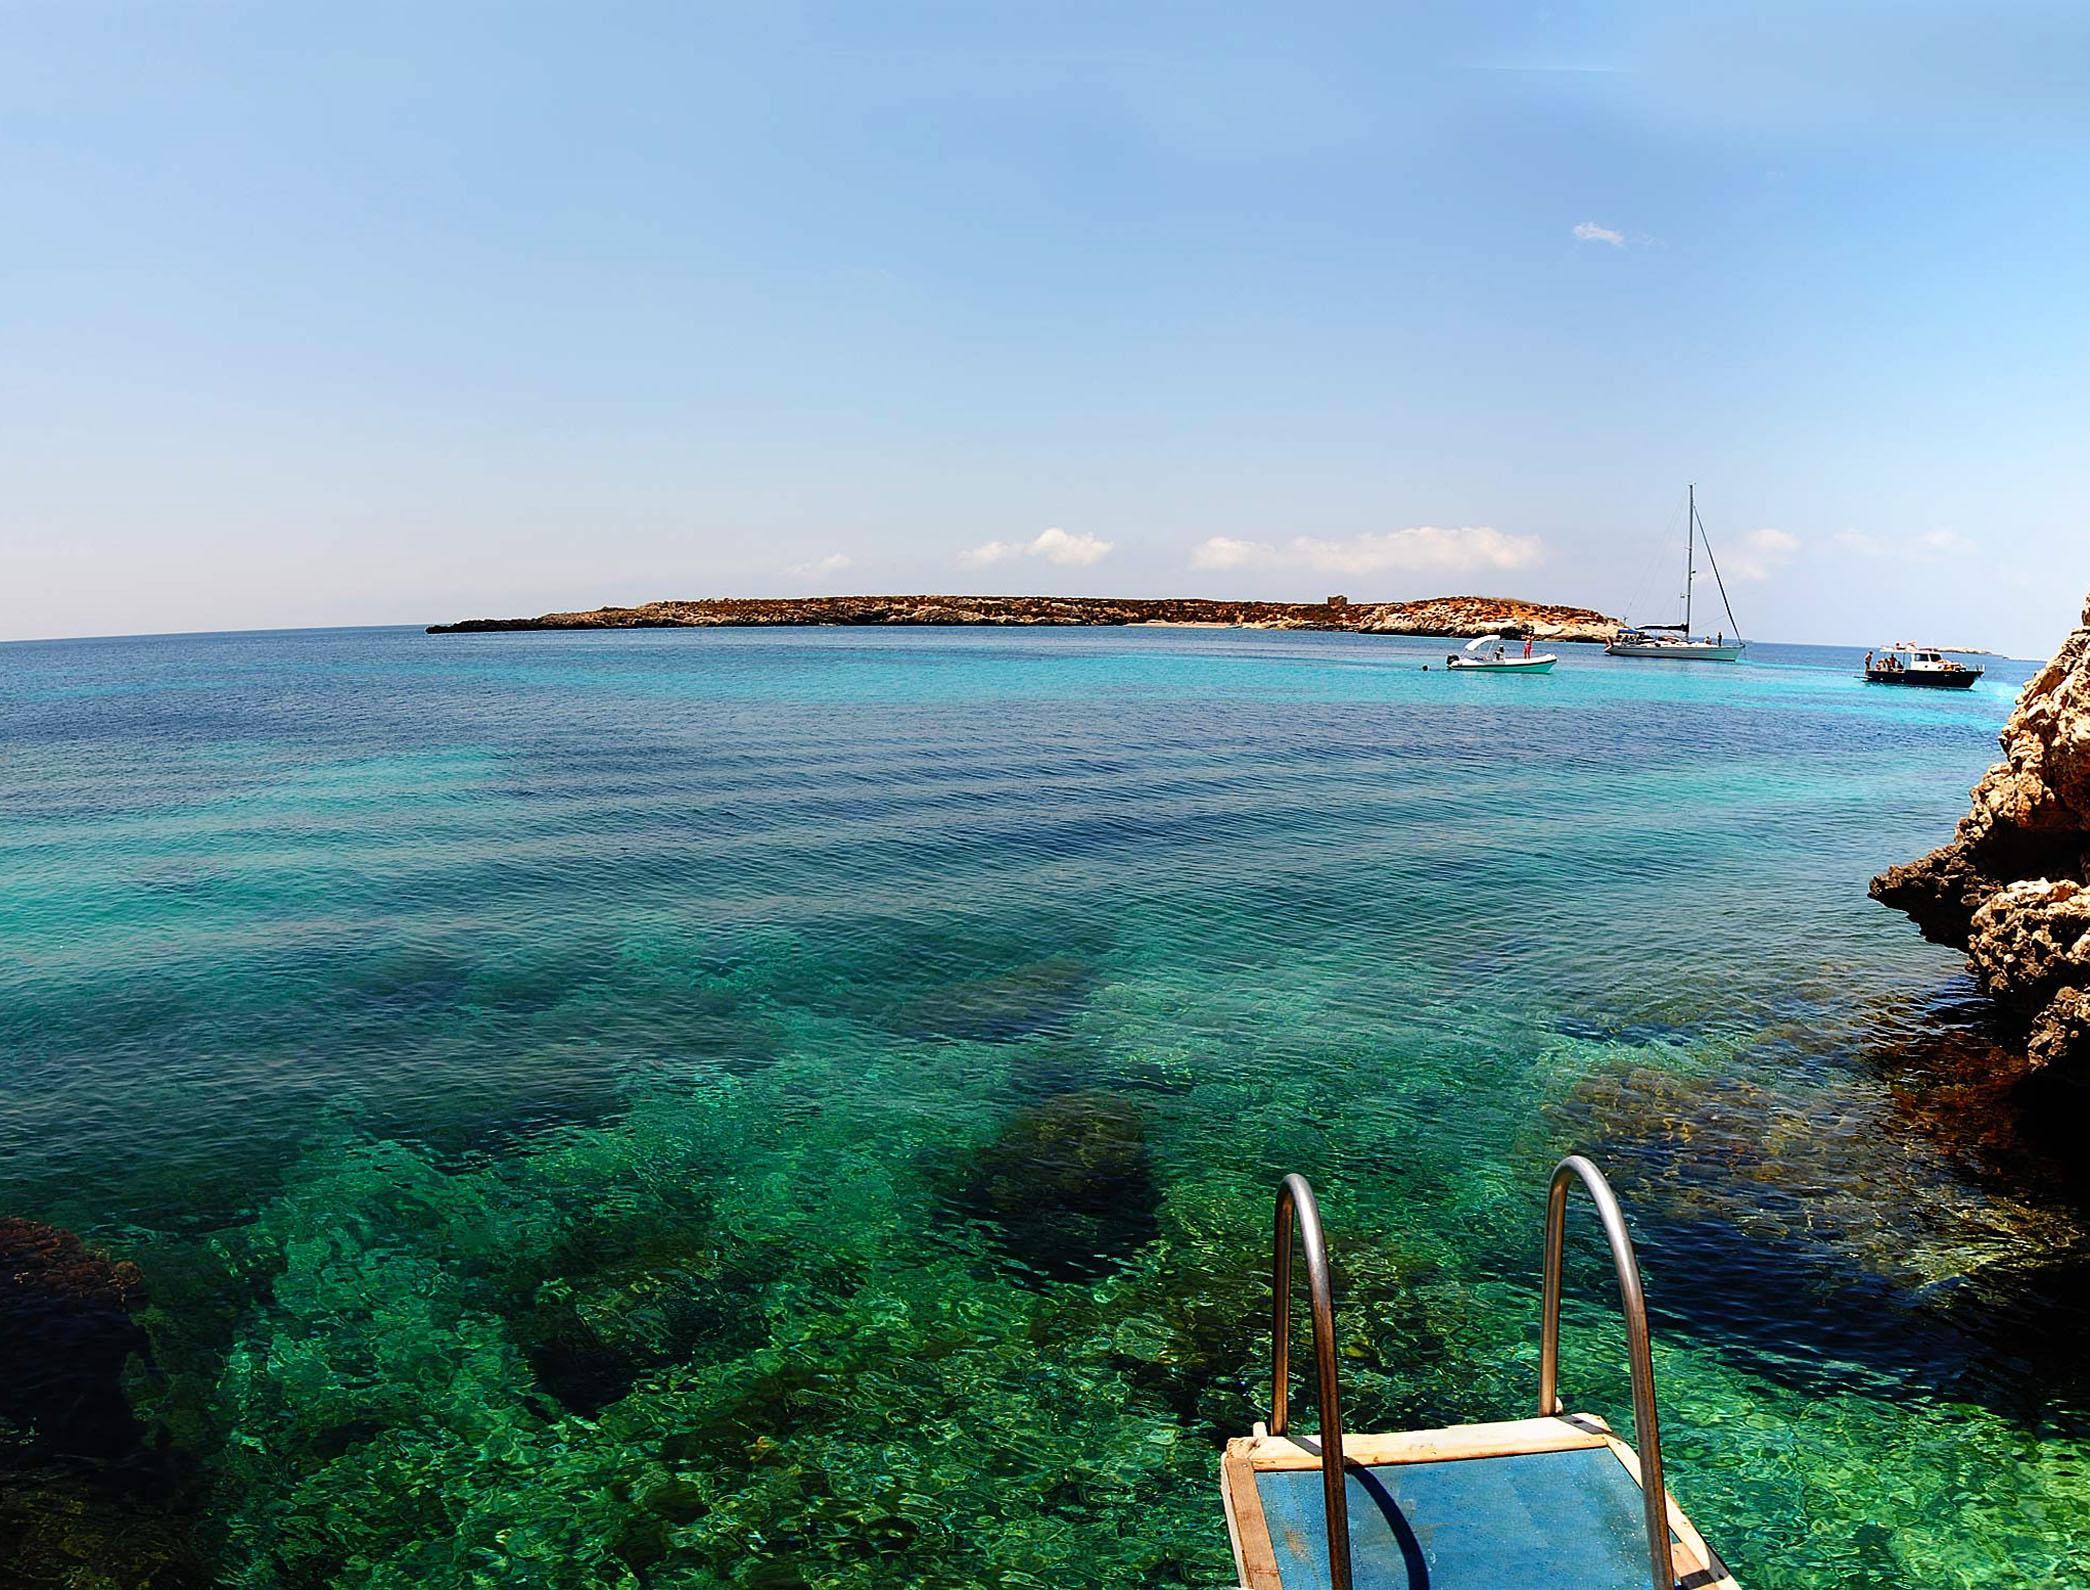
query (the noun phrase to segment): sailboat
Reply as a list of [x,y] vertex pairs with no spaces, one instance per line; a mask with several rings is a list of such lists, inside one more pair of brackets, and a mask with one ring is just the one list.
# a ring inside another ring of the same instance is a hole
[[1607,655],[1635,658],[1655,658],[1675,660],[1736,661],[1747,647],[1737,634],[1730,642],[1724,630],[1717,637],[1691,636],[1692,587],[1695,582],[1695,550],[1702,539],[1730,625],[1738,629],[1710,545],[1695,509],[1695,484],[1690,487],[1687,526],[1687,562],[1682,624],[1644,625],[1623,628],[1605,648]]

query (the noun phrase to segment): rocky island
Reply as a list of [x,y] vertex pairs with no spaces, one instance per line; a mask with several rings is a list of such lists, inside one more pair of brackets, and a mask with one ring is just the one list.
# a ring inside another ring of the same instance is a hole
[[2005,756],[1982,777],[1951,841],[1921,859],[1892,867],[1869,885],[1872,897],[1910,914],[1928,938],[1965,949],[1978,984],[2004,1014],[2024,1027],[2030,1068],[2081,1071],[2090,1060],[2090,785],[2090,603],[2081,623],[2050,662],[2026,685],[1999,739]]
[[1497,597],[1453,596],[1402,602],[1353,603],[1339,595],[1318,604],[1176,598],[1134,598],[916,595],[791,598],[708,598],[545,614],[536,618],[478,619],[428,626],[429,633],[673,627],[860,625],[1101,626],[1166,625],[1333,631],[1468,638],[1493,633],[1562,641],[1609,641],[1621,622],[1592,609]]

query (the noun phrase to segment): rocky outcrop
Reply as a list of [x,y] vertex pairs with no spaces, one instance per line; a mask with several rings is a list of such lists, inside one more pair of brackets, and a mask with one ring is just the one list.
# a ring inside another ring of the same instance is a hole
[[2025,1028],[2029,1060],[2034,1069],[2090,1062],[2090,831],[2090,604],[2082,622],[2051,661],[2026,685],[2000,737],[2004,758],[1982,777],[1951,842],[1919,860],[1893,867],[1871,883],[1871,896],[1908,913],[1930,938],[1964,948],[1981,989]]
[[1620,621],[1591,609],[1495,597],[1457,596],[1407,602],[1353,603],[1338,595],[1318,604],[1194,599],[919,595],[756,599],[716,598],[546,614],[536,618],[479,619],[429,626],[429,633],[671,627],[851,625],[1122,626],[1147,624],[1217,626],[1467,637],[1496,633],[1565,641],[1607,641],[1618,631]]
[[1366,606],[1359,609],[1360,621],[1347,627],[1366,632],[1467,638],[1494,633],[1563,641],[1609,642],[1621,626],[1619,620],[1585,608],[1490,597],[1455,596]]

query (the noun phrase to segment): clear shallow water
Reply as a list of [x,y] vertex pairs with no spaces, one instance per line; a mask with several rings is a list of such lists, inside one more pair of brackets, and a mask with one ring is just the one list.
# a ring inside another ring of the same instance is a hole
[[[1644,1246],[1674,1488],[1748,1586],[2064,1584],[2090,1576],[2090,1382],[2076,1354],[2090,1282],[2075,1191],[2005,1132],[1962,1134],[1923,1082],[1969,1046],[1958,961],[1864,898],[1865,879],[1947,834],[2028,666],[2002,662],[1964,699],[1864,688],[1854,652],[1761,646],[1741,667],[1614,662],[1580,646],[1545,680],[1446,675],[1441,642],[1193,631],[744,631],[436,637],[396,630],[80,642],[0,647],[0,1211],[70,1226],[145,1268],[154,1365],[132,1379],[151,1481],[88,1490],[82,1517],[176,1519],[227,1584],[1227,1584],[1213,1444],[1258,1416],[1270,1188],[1284,1169],[1314,1177],[1336,1246],[1355,1427],[1516,1416],[1534,1399],[1537,1232],[1545,1173],[1559,1152],[1589,1146],[1614,1172]],[[1570,1400],[1625,1421],[1628,1405],[1600,1255],[1578,1254],[1565,1375]]]

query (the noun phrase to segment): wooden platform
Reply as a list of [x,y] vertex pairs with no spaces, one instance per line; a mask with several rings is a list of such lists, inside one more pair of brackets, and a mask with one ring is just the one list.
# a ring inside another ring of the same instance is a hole
[[[1600,1419],[1581,1414],[1385,1435],[1344,1435],[1355,1590],[1565,1590],[1650,1590],[1649,1553],[1637,1457]],[[1260,1434],[1229,1441],[1222,1462],[1222,1492],[1240,1583],[1249,1590],[1329,1590],[1319,1452],[1288,1438]],[[1676,1575],[1682,1590],[1736,1590],[1733,1579],[1671,1497],[1666,1498]]]

